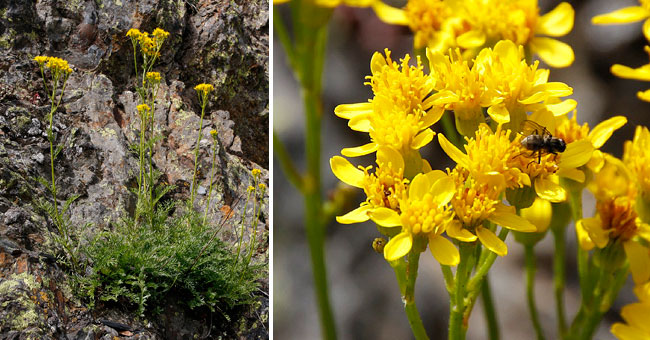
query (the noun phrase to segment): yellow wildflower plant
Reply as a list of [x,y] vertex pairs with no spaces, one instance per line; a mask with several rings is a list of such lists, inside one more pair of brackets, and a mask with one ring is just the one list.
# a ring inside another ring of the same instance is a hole
[[384,256],[387,261],[395,261],[407,255],[411,250],[416,238],[425,239],[434,258],[443,265],[457,265],[461,259],[458,250],[451,241],[442,236],[448,225],[452,222],[454,214],[448,205],[456,191],[453,180],[441,171],[436,170],[423,174],[418,174],[411,182],[408,189],[408,194],[399,199],[400,212],[386,207],[374,209],[370,214],[371,219],[380,226],[388,228],[396,228],[401,227],[401,231],[384,246]]
[[492,48],[485,48],[478,55],[471,66],[469,62],[463,58],[459,50],[456,50],[455,55],[447,56],[440,52],[426,50],[435,83],[434,89],[438,92],[431,97],[435,106],[440,106],[447,110],[453,111],[456,118],[456,127],[462,135],[471,135],[484,120],[483,109],[487,108],[488,115],[497,123],[509,123],[516,128],[525,118],[526,112],[534,112],[545,109],[557,116],[563,115],[574,109],[577,103],[571,99],[560,101],[559,97],[570,96],[573,92],[572,88],[561,82],[548,82],[549,70],[539,69],[537,61],[530,65],[526,62],[523,48],[507,40],[501,40]]
[[137,111],[141,114],[145,114],[151,110],[150,106],[146,104],[139,104],[141,105],[137,105]]
[[613,324],[611,328],[611,331],[618,340],[631,340],[650,339],[650,327],[648,324],[648,320],[650,320],[650,281],[641,285],[637,285],[634,290],[635,293],[639,300],[639,302],[629,304],[623,307],[620,313],[625,323],[618,322]]
[[457,167],[448,175],[454,180],[456,191],[450,203],[457,218],[445,228],[447,235],[461,242],[474,242],[477,238],[488,249],[500,256],[505,256],[507,252],[507,245],[484,223],[488,221],[508,229],[524,232],[534,232],[538,229],[524,218],[517,215],[514,207],[505,205],[500,198],[504,188],[493,185],[494,181],[487,174],[478,179],[470,175],[470,171],[462,167]]
[[423,66],[418,56],[416,66],[409,66],[410,57],[408,54],[398,63],[391,59],[390,51],[385,49],[385,57],[376,51],[371,60],[371,74],[365,84],[371,86],[374,94],[374,98],[365,103],[346,104],[338,105],[334,111],[337,116],[349,120],[348,125],[352,130],[369,133],[371,142],[358,147],[346,148],[341,151],[344,156],[353,157],[365,155],[374,152],[381,146],[389,146],[406,156],[431,142],[435,134],[430,128],[434,124],[441,118],[443,112],[442,108],[434,107],[430,95],[433,90],[433,79],[424,74]]
[[126,36],[130,38],[133,46],[139,45],[142,53],[146,58],[157,58],[160,54],[160,49],[164,41],[169,35],[169,33],[160,28],[155,28],[152,34],[146,32],[142,32],[136,28],[132,28],[127,31]]
[[399,212],[399,199],[404,196],[408,187],[408,180],[404,179],[403,175],[404,169],[404,161],[401,155],[396,151],[389,147],[380,147],[377,151],[377,158],[376,162],[378,166],[374,173],[369,173],[372,167],[356,167],[343,157],[337,156],[330,159],[330,164],[333,174],[343,182],[354,187],[363,189],[367,198],[358,208],[353,210],[342,216],[335,217],[338,223],[345,224],[360,223],[370,220],[369,214],[376,209],[385,207]]
[[645,19],[650,18],[650,0],[639,0],[640,6],[631,6],[622,8],[609,13],[599,15],[592,18],[592,23],[598,25],[602,25],[621,24],[637,22],[642,20],[646,20],[644,26],[649,25],[649,21]]
[[194,89],[200,94],[205,94],[209,93],[214,90],[214,89],[213,85],[204,83],[203,83],[195,86]]
[[576,229],[580,246],[586,250],[592,250],[594,246],[602,249],[609,246],[614,246],[618,243],[622,245],[627,258],[630,264],[630,270],[636,283],[647,281],[650,277],[650,259],[647,255],[648,249],[636,240],[640,237],[646,240],[650,240],[650,226],[642,221],[635,210],[636,190],[631,180],[630,175],[623,162],[613,156],[605,154],[605,163],[600,171],[594,174],[594,181],[587,186],[596,198],[596,216],[582,219],[576,223]]
[[[536,54],[551,67],[568,67],[574,62],[574,53],[571,46],[553,38],[564,36],[573,29],[575,11],[570,4],[563,2],[547,14],[540,16],[537,0],[473,0],[461,1],[409,0],[402,13],[393,9],[392,15],[406,18],[408,25],[415,34],[414,43],[415,48],[427,47],[438,52],[445,52],[449,48],[461,47],[470,58],[483,47],[489,47],[501,40],[508,40],[523,46],[532,54]],[[383,19],[390,15],[378,15]]]
[[146,75],[146,79],[150,82],[155,84],[160,83],[161,80],[161,76],[159,72],[147,72]]

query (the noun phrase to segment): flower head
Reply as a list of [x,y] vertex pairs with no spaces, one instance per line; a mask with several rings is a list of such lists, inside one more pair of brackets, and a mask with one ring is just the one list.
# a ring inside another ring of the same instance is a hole
[[370,173],[371,166],[365,168],[361,167],[357,168],[344,158],[337,155],[330,160],[330,164],[333,174],[343,182],[352,186],[363,189],[366,195],[366,200],[356,209],[342,216],[336,216],[337,222],[344,224],[358,223],[366,221],[370,218],[369,213],[376,209],[385,207],[396,211],[400,211],[400,200],[406,193],[409,181],[403,178],[404,166],[404,161],[400,153],[389,147],[380,147],[377,152],[377,161],[378,166],[374,173]]
[[194,88],[199,94],[200,95],[207,94],[214,90],[214,89],[213,85],[204,83],[203,83],[195,86]]
[[48,57],[46,67],[52,72],[56,74],[59,74],[68,75],[74,71],[70,68],[70,67],[67,61],[63,59],[55,57]]
[[143,34],[139,29],[135,28],[132,28],[128,30],[126,36],[131,38],[133,40],[139,40],[140,38]]
[[37,62],[40,65],[38,66],[43,66],[44,64],[48,59],[48,57],[46,56],[35,56],[33,60]]
[[152,33],[153,36],[158,45],[162,44],[163,41],[169,36],[169,32],[167,32],[160,28],[156,28]]
[[213,130],[210,131],[210,135],[214,138],[212,139],[216,139],[218,134],[218,132],[217,131],[213,129]]
[[146,77],[146,79],[150,82],[155,84],[160,83],[161,79],[161,76],[159,72],[147,72]]
[[454,183],[446,174],[438,170],[434,170],[425,174],[421,173],[414,178],[409,187],[408,194],[399,200],[400,212],[387,208],[378,208],[370,213],[371,218],[379,225],[388,228],[401,227],[401,231],[388,242],[384,248],[384,257],[389,261],[397,260],[410,252],[417,238],[426,240],[434,257],[443,265],[457,265],[460,259],[459,253],[452,243],[441,235],[453,219],[453,213],[448,205],[455,192]]
[[641,192],[645,194],[650,194],[650,156],[647,151],[650,150],[650,133],[647,127],[637,126],[633,140],[625,142],[624,147],[624,154],[623,161],[628,165]]
[[251,172],[252,176],[255,177],[259,176],[261,174],[261,170],[257,169],[253,169]]
[[433,108],[429,95],[433,89],[433,83],[430,77],[424,74],[422,64],[418,57],[416,66],[409,66],[410,56],[406,55],[399,64],[390,58],[390,51],[386,50],[386,56],[376,53],[372,56],[371,65],[372,76],[368,76],[366,84],[371,86],[375,97],[367,103],[347,104],[336,106],[335,115],[349,120],[348,124],[352,130],[370,133],[371,143],[359,147],[342,149],[342,154],[349,157],[360,156],[374,152],[381,146],[389,146],[405,155],[412,150],[417,150],[431,141],[435,133],[429,127],[441,118],[443,111],[439,108]]
[[650,281],[641,285],[637,285],[634,290],[639,300],[639,302],[629,304],[623,307],[620,313],[625,323],[618,322],[612,325],[611,332],[620,340],[625,340],[646,339],[650,338],[650,329],[647,322],[650,318]]
[[148,113],[151,109],[148,104],[141,104],[137,106],[137,110],[141,115],[144,114]]

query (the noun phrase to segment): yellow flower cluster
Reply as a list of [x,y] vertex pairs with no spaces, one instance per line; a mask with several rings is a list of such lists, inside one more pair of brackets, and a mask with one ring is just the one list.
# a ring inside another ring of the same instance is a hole
[[141,114],[145,114],[151,110],[151,108],[146,104],[139,104],[141,105],[137,105],[137,111]]
[[214,89],[213,85],[204,83],[197,85],[193,88],[199,93],[199,95],[203,94],[207,94],[214,90]]
[[146,32],[142,32],[136,28],[132,28],[127,32],[126,36],[130,38],[134,47],[139,44],[141,51],[145,57],[156,57],[161,56],[159,52],[165,39],[169,36],[169,33],[159,28],[154,29],[152,35]]
[[574,53],[569,45],[552,38],[564,36],[572,30],[574,21],[574,9],[565,1],[547,14],[540,16],[537,0],[477,0],[455,1],[433,0],[409,0],[404,9],[400,10],[384,6],[375,9],[379,17],[385,21],[395,23],[405,17],[405,22],[414,33],[414,44],[416,49],[426,47],[438,52],[444,52],[450,48],[461,48],[465,56],[471,58],[484,47],[489,47],[501,40],[509,40],[526,48],[531,54],[536,54],[551,67],[566,67],[571,65],[574,59]]
[[155,84],[160,83],[161,80],[161,76],[159,72],[147,72],[146,75],[146,79],[150,82]]
[[73,72],[73,71],[66,60],[60,58],[54,57],[40,56],[36,56],[33,60],[37,62],[41,68],[45,65],[49,70],[55,74],[62,74],[66,76]]

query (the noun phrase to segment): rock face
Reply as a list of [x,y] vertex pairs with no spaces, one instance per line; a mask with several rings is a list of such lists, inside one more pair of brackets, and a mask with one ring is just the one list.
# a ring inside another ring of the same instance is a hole
[[[268,294],[261,294],[257,310],[243,311],[237,320],[210,323],[211,316],[187,314],[172,305],[156,320],[145,322],[121,310],[91,310],[75,298],[52,254],[49,233],[55,232],[51,222],[35,208],[35,200],[40,197],[51,199],[48,192],[35,178],[50,176],[49,149],[46,116],[50,109],[37,64],[31,60],[36,55],[56,56],[68,60],[75,70],[69,80],[61,106],[54,116],[54,130],[57,142],[66,145],[54,163],[61,199],[74,194],[81,195],[70,209],[71,220],[80,228],[90,221],[92,227],[79,231],[88,234],[111,228],[111,224],[134,209],[135,197],[129,190],[135,182],[139,162],[128,147],[137,139],[135,131],[139,121],[135,107],[138,103],[134,92],[133,49],[125,32],[133,27],[150,32],[158,26],[170,32],[154,70],[161,73],[163,80],[156,99],[155,128],[164,138],[156,144],[153,162],[165,181],[176,186],[173,196],[185,199],[189,194],[200,111],[194,85],[206,82],[216,86],[207,109],[200,148],[201,154],[197,207],[202,209],[207,191],[213,146],[209,131],[218,130],[215,182],[209,212],[212,219],[217,220],[232,208],[238,216],[252,213],[250,208],[243,212],[243,204],[236,204],[251,182],[251,169],[260,169],[262,181],[268,183],[268,1],[154,0],[31,1],[9,0],[0,3],[0,339],[109,339],[120,334],[114,323],[126,325],[133,338],[151,339],[211,337],[268,337]],[[258,262],[268,263],[268,233],[257,233],[262,245],[255,257]],[[236,239],[235,231],[226,226],[220,236],[228,243]],[[258,226],[268,226],[268,196]],[[251,237],[253,230],[246,230],[245,238]],[[260,287],[268,292],[268,280]]]

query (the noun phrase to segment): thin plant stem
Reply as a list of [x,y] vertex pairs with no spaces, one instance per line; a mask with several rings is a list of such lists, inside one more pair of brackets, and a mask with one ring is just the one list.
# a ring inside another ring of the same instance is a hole
[[245,223],[246,213],[247,207],[251,197],[251,192],[249,191],[247,195],[247,198],[245,202],[243,210],[242,219],[240,223],[241,227],[240,230],[240,234],[238,237],[238,245],[236,255],[235,264],[238,262],[241,249],[241,245],[243,240],[244,229]]
[[526,245],[525,248],[526,285],[527,302],[531,318],[538,340],[543,340],[545,339],[542,327],[540,322],[535,300],[534,289],[536,266],[536,261],[534,251],[534,247],[531,245]]
[[212,190],[213,186],[214,178],[214,172],[216,160],[217,145],[216,138],[214,138],[213,141],[213,149],[212,162],[210,174],[210,184],[209,189],[207,195],[207,199],[204,216],[203,221],[204,225],[206,223],[208,211],[210,204]]
[[199,130],[195,149],[194,154],[195,158],[194,163],[194,168],[192,184],[191,189],[191,197],[190,201],[192,206],[194,205],[194,199],[196,191],[196,180],[198,161],[199,151],[199,147],[202,135],[203,119],[204,119],[205,109],[207,101],[206,98],[207,94],[204,94],[201,98],[201,109],[202,107],[200,122]]
[[441,269],[445,283],[446,288],[449,294],[452,294],[453,289],[454,285],[454,278],[450,266],[440,264]]
[[466,321],[464,317],[466,307],[465,298],[467,290],[467,285],[471,270],[472,270],[476,244],[468,244],[462,241],[459,246],[460,250],[460,262],[458,265],[456,273],[454,291],[451,297],[450,297],[453,302],[453,306],[450,311],[449,328],[449,340],[464,340],[467,328]]
[[565,266],[566,246],[566,240],[565,236],[566,230],[563,228],[558,228],[556,229],[552,229],[554,241],[554,248],[555,248],[553,260],[553,274],[554,294],[556,305],[556,312],[558,333],[561,337],[566,331],[566,319],[564,307],[564,289],[566,282],[566,270]]
[[283,143],[277,135],[277,134],[274,130],[273,135],[273,144],[274,150],[273,155],[279,160],[279,164],[289,182],[301,192],[304,192],[304,182],[302,177],[297,170],[293,162],[289,156]]
[[403,258],[390,262],[395,272],[397,281],[399,286],[406,315],[415,339],[429,339],[425,330],[414,299],[414,287],[417,274],[417,270],[420,253],[418,251],[412,250],[408,256],[408,262]]
[[488,327],[488,339],[492,340],[496,340],[500,338],[500,333],[497,316],[492,296],[491,288],[489,280],[489,275],[486,275],[483,280],[481,287],[481,295],[483,302],[484,312],[486,320]]

